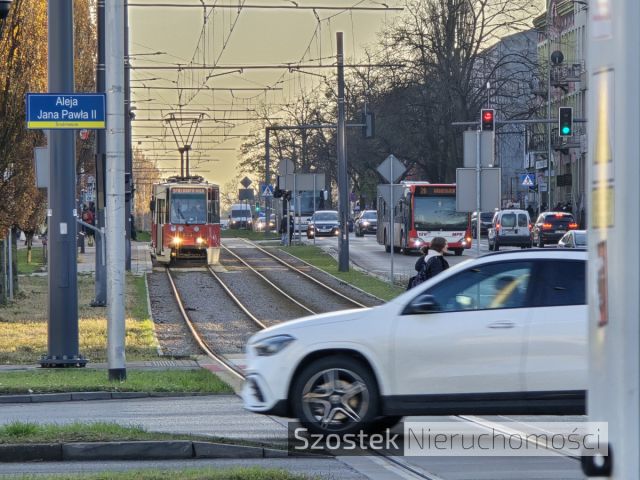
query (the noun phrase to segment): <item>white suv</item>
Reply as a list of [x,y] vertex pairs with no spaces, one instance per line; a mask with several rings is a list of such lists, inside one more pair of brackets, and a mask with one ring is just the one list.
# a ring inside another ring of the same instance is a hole
[[488,255],[458,264],[388,303],[375,308],[328,313],[281,324],[254,335],[247,345],[247,378],[243,391],[244,406],[251,411],[297,418],[313,432],[351,433],[367,424],[391,424],[406,415],[489,414],[584,414],[587,383],[587,309],[585,295],[586,251],[529,250]]

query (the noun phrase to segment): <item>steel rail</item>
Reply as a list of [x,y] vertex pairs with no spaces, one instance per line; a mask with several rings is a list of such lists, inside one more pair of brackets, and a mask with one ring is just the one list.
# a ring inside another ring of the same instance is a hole
[[233,256],[268,284],[279,293],[298,306],[309,313],[315,316],[316,312],[312,310],[298,301],[292,297],[279,287],[272,282],[265,276],[250,265],[243,259],[236,254],[227,247],[222,245],[222,248],[229,252]]
[[231,373],[243,381],[245,376],[242,370],[222,355],[217,353],[207,345],[207,344],[197,331],[192,321],[188,315],[184,306],[178,290],[172,277],[170,268],[166,268],[166,272],[174,294],[174,297],[187,326],[191,332],[193,337],[204,352],[212,359],[219,363]]
[[275,255],[269,252],[256,244],[245,239],[245,241],[258,250],[272,258],[288,268],[310,280],[333,294],[334,294],[361,308],[368,308],[367,306],[330,287],[319,280],[310,275]]
[[245,306],[233,293],[217,274],[209,265],[208,270],[211,274],[218,282],[223,289],[234,302],[248,317],[262,329],[269,328],[265,324],[252,314]]

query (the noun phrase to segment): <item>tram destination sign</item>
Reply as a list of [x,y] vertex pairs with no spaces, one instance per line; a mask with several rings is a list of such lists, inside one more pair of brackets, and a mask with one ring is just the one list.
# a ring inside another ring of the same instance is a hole
[[27,93],[27,129],[106,129],[105,94],[61,93]]

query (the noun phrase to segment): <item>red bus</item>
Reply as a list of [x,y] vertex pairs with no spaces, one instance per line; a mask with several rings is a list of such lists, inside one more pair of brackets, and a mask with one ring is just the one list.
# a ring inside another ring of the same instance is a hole
[[[419,249],[423,246],[429,246],[434,237],[444,237],[448,243],[448,249],[460,256],[465,248],[470,248],[472,243],[470,219],[470,214],[456,211],[456,184],[432,184],[428,182],[401,182],[394,190],[394,240],[393,245],[394,251],[401,251],[406,254]],[[384,245],[387,252],[391,251],[391,230],[390,226],[391,208],[387,203],[389,195],[384,193],[389,191],[389,185],[379,185],[378,190],[378,222],[377,237],[378,243]]]
[[153,195],[151,203],[152,220],[151,255],[158,262],[168,264],[180,259],[202,258],[208,264],[218,264],[220,249],[220,222],[219,189],[217,185],[206,182],[202,177],[172,177],[165,182],[153,185]]

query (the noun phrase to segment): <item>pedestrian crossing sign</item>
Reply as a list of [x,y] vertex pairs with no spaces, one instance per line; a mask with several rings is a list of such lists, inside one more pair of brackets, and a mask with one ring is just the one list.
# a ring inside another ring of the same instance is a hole
[[261,196],[264,197],[273,197],[273,186],[269,184],[267,185],[263,185],[262,191],[261,192]]
[[521,179],[521,185],[527,187],[531,187],[535,186],[535,179],[534,174],[524,174],[520,175]]

